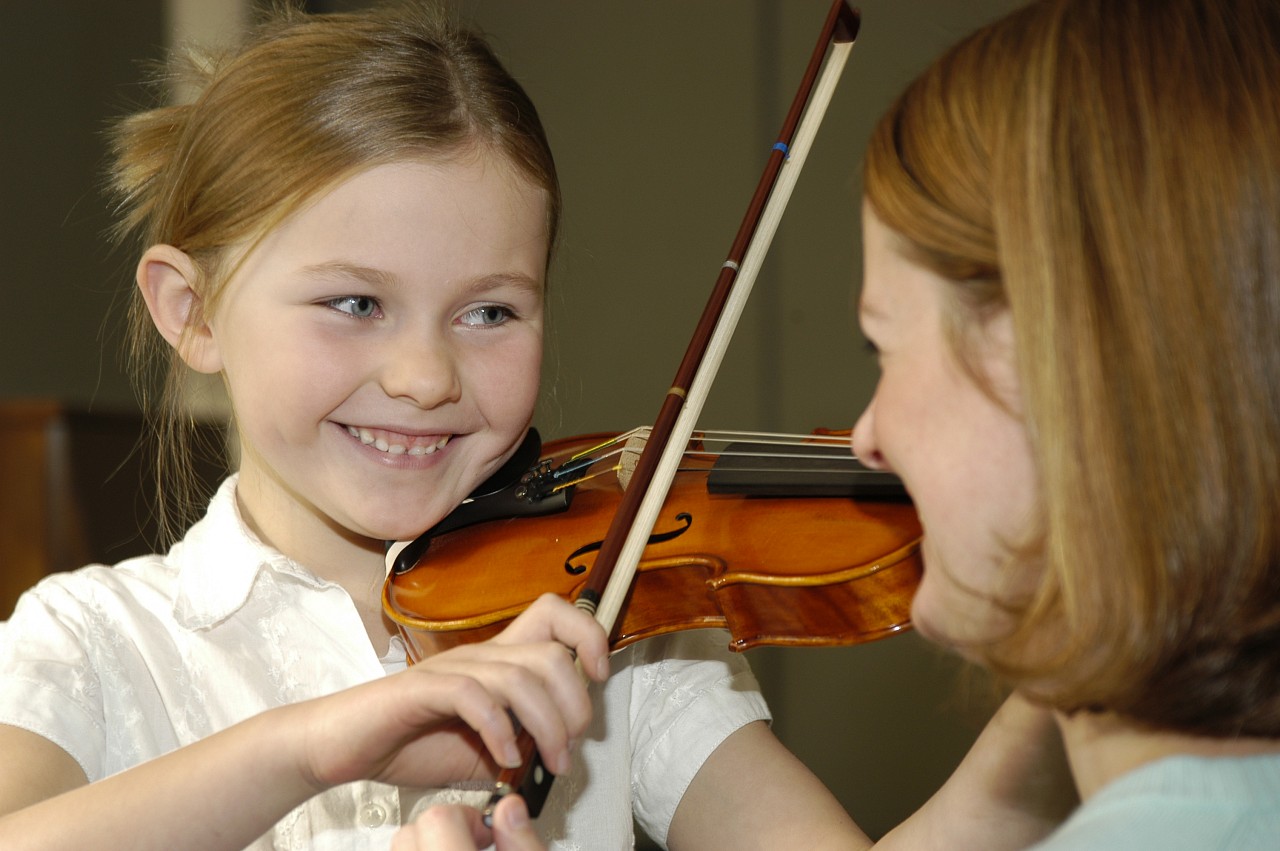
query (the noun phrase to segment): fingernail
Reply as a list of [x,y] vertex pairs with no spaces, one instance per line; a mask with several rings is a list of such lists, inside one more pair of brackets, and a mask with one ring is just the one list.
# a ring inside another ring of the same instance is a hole
[[510,768],[517,768],[521,766],[522,762],[520,751],[515,743],[508,743],[503,749],[503,758],[502,756],[503,767]]
[[527,825],[529,820],[526,806],[523,800],[517,796],[511,796],[513,802],[505,809],[505,820],[508,827],[512,829],[522,829]]
[[597,678],[602,681],[608,678],[609,672],[609,665],[607,657],[602,657],[597,664]]

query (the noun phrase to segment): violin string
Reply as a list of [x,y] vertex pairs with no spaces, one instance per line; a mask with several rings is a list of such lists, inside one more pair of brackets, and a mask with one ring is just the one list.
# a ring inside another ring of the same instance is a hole
[[[848,448],[850,439],[848,435],[796,434],[769,432],[737,431],[702,431],[694,433],[690,442],[733,443],[749,442],[755,444],[785,446],[814,446]],[[632,439],[645,440],[649,427],[642,427],[620,435],[593,448],[599,448],[603,446],[623,444]],[[708,454],[718,454],[713,450],[708,450]]]
[[782,445],[803,445],[807,444],[824,445],[847,445],[850,439],[848,435],[830,434],[797,434],[773,432],[750,431],[710,430],[695,433],[696,438],[720,441],[746,441]]
[[551,488],[551,493],[556,493],[569,487],[576,486],[595,478],[611,473],[618,473],[622,468],[622,464],[617,464],[600,469],[597,463],[590,468],[591,472],[585,472],[573,480],[560,483]]
[[[759,431],[729,430],[705,430],[692,433],[691,441],[709,441],[717,443],[746,442],[761,444],[793,446],[811,445],[826,446],[848,446],[850,439],[848,435],[834,434],[801,434]],[[624,441],[636,437],[646,437],[649,430],[647,426],[634,429],[619,439]]]
[[[803,435],[774,432],[720,430],[695,432],[694,440],[729,444],[746,442],[764,446],[813,447],[849,449],[849,437],[845,435]],[[772,452],[765,450],[730,449],[726,448],[718,450],[687,449],[685,455],[705,454],[720,458],[774,458],[786,462],[801,460],[832,461],[830,453]],[[810,472],[842,472],[847,471],[846,458],[840,458],[836,465],[826,470],[814,469]],[[783,466],[771,468],[755,467],[749,468],[761,472],[788,472],[791,468]],[[731,465],[720,465],[720,469],[727,471],[745,469]],[[850,451],[848,458],[855,458]]]
[[[752,458],[761,459],[777,458],[784,465],[771,467],[751,466],[719,463],[718,468],[724,472],[745,471],[783,473],[795,469],[785,465],[797,460],[820,461],[833,461],[831,454],[819,453],[773,452],[762,450],[688,448],[685,452],[686,456],[710,456],[720,459]],[[696,432],[693,438],[700,442],[708,439],[722,443],[742,442],[745,437],[756,445],[797,446],[848,446],[848,437],[840,435],[799,435],[770,432],[734,431]],[[598,452],[591,466],[592,472],[575,479],[574,484],[620,470],[624,463],[619,461],[600,469],[601,463],[625,456],[630,451],[638,456],[638,451],[625,445],[628,440],[645,434],[649,429],[645,425],[591,447],[597,451],[610,446],[606,451]],[[805,471],[812,474],[840,474],[849,471],[843,457],[830,467],[815,466]],[[699,472],[702,468],[680,467],[680,472]],[[587,454],[581,451],[571,457],[576,460]]]
[[[819,461],[832,460],[833,456],[823,453],[811,453],[777,452],[746,450],[715,450],[690,448],[685,450],[685,456],[712,456],[718,458],[774,458],[782,460],[815,460]],[[625,454],[629,451],[625,446],[618,446],[596,456],[595,462],[603,461]],[[801,445],[799,444],[783,444],[776,445]],[[850,454],[849,459],[856,457]],[[840,458],[840,463],[846,460]]]

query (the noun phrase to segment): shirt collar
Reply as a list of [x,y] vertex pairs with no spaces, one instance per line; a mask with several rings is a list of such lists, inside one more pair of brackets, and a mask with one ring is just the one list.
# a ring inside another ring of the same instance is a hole
[[265,569],[293,576],[314,587],[328,585],[303,567],[260,541],[248,528],[240,514],[236,500],[237,474],[224,481],[212,499],[204,517],[189,529],[183,540],[170,551],[168,559],[178,570],[178,584],[174,605],[174,615],[177,622],[191,629],[208,629],[234,615],[248,600],[258,576]]

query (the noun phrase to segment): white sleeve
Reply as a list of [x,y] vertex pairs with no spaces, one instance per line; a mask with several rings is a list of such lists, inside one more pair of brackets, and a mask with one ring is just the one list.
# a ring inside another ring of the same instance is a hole
[[102,776],[105,745],[105,725],[100,680],[83,630],[73,617],[64,616],[78,605],[59,582],[47,579],[21,597],[10,620],[0,630],[0,723],[20,727],[48,739],[74,757],[91,780]]
[[750,722],[771,719],[767,706],[745,657],[728,650],[729,635],[722,630],[693,630],[660,637],[636,644],[632,690],[632,780],[635,818],[648,834],[664,846],[673,814],[691,780],[710,754],[732,733]]

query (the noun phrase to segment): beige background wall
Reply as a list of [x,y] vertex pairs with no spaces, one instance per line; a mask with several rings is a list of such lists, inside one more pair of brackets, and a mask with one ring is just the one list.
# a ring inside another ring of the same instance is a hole
[[[519,0],[455,0],[457,10],[480,26],[537,103],[557,154],[567,207],[551,295],[552,328],[538,423],[546,437],[630,427],[653,418],[750,197],[829,4],[826,0],[650,0],[646,2],[536,3]],[[75,406],[109,410],[132,407],[132,395],[115,362],[116,324],[107,310],[130,273],[131,259],[110,251],[100,235],[108,220],[99,192],[101,122],[138,101],[139,59],[156,56],[173,28],[233,29],[239,12],[192,17],[215,0],[99,2],[91,0],[7,0],[0,8],[0,208],[4,269],[0,274],[0,397],[51,396]],[[863,30],[702,421],[704,427],[806,431],[816,426],[847,427],[870,394],[876,372],[854,332],[852,311],[860,263],[856,239],[859,150],[875,118],[907,80],[947,43],[1018,3],[1013,0],[862,0]],[[865,828],[877,834],[913,809],[947,774],[979,726],[983,713],[965,709],[969,689],[956,665],[911,635],[852,650],[762,651],[755,656],[784,739],[822,775]]]

